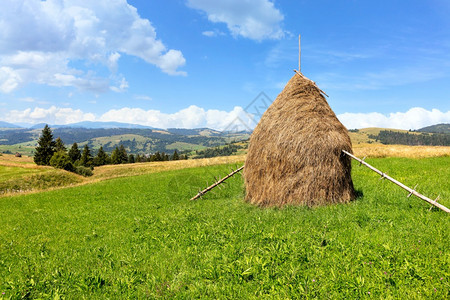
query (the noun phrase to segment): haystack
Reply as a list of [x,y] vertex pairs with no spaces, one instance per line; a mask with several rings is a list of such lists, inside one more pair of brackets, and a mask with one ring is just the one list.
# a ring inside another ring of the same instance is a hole
[[244,175],[246,188],[246,201],[261,206],[305,205],[312,206],[327,204],[348,202],[356,197],[351,176],[351,159],[342,153],[342,149],[352,153],[352,144],[346,129],[340,122],[328,104],[320,89],[312,81],[297,73],[290,80],[284,89],[263,115],[251,136],[248,153],[245,163]]

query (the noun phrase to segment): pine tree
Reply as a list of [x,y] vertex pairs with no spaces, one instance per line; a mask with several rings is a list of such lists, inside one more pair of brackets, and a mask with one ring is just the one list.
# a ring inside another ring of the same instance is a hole
[[94,163],[96,166],[100,166],[105,165],[108,163],[109,158],[108,154],[104,152],[102,145],[99,149],[97,154],[95,158],[94,159]]
[[178,154],[177,150],[175,150],[171,158],[171,160],[179,160],[180,158]]
[[88,145],[86,144],[81,155],[80,162],[81,165],[87,167],[91,167],[92,165],[92,161],[93,157],[92,156]]
[[125,147],[121,144],[119,148],[119,160],[121,164],[129,162],[128,161],[128,157]]
[[53,137],[52,132],[48,125],[46,124],[38,141],[38,145],[35,149],[34,160],[35,163],[39,165],[48,165],[50,164],[50,160],[53,155],[55,151],[55,141],[53,141]]
[[67,149],[64,144],[64,143],[59,136],[55,141],[55,152],[61,151],[66,153]]
[[114,164],[120,164],[119,151],[118,147],[116,146],[111,155],[111,163]]
[[135,157],[133,154],[129,154],[128,159],[128,163],[135,163],[136,162]]
[[155,161],[162,161],[162,159],[161,155],[159,151],[158,151],[152,156],[152,160]]
[[77,143],[74,143],[70,149],[68,154],[72,163],[74,163],[81,158],[81,153],[78,147]]
[[164,161],[168,161],[169,159],[169,155],[164,152],[162,152],[161,155],[161,160]]

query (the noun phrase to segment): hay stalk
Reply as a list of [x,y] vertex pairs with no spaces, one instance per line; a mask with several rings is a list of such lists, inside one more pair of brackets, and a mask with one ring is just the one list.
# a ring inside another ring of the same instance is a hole
[[223,178],[219,180],[210,186],[199,192],[197,195],[190,199],[191,201],[195,200],[199,198],[211,190],[225,181],[229,178],[233,176],[244,168],[244,166],[241,166],[241,167],[233,171],[229,174]]
[[446,207],[444,205],[440,204],[436,201],[429,198],[419,193],[413,189],[412,189],[391,177],[370,165],[363,160],[360,159],[348,152],[344,150],[341,151],[353,159],[359,162],[378,174],[382,176],[381,178],[383,179],[387,179],[395,184],[408,191],[409,193],[408,198],[412,195],[414,195],[419,198],[450,214],[450,210]]

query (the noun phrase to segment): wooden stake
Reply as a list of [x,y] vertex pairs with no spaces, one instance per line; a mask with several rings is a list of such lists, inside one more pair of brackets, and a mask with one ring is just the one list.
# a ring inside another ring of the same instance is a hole
[[301,72],[301,36],[299,33],[299,62],[298,71]]
[[412,195],[414,195],[419,198],[431,204],[448,213],[450,213],[450,209],[439,203],[435,200],[433,200],[419,193],[398,181],[375,168],[369,164],[356,157],[350,153],[344,150],[341,151],[353,159],[359,162],[380,175],[384,178],[387,179],[395,184],[408,191]]
[[[439,200],[440,196],[439,194],[436,199],[433,201],[437,202]],[[432,210],[433,206],[431,206],[429,210],[430,212]]]
[[[415,191],[418,185],[417,183],[413,189],[413,191]],[[412,194],[412,192],[408,194],[410,195],[407,196],[408,199]],[[436,199],[435,201],[437,201]]]
[[197,199],[205,194],[214,188],[222,183],[229,178],[233,176],[237,173],[241,171],[244,167],[245,166],[241,166],[241,167],[235,170],[226,176],[210,186],[209,186],[203,190],[199,191],[198,194],[190,199],[192,201]]

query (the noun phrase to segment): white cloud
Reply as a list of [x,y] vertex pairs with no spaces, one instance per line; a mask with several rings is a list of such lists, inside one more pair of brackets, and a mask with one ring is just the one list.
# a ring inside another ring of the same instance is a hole
[[111,121],[144,125],[160,128],[201,128],[206,127],[219,130],[227,128],[237,130],[244,130],[252,127],[253,120],[244,111],[242,107],[235,107],[230,112],[218,110],[206,110],[194,105],[192,105],[186,108],[171,114],[164,113],[157,110],[144,110],[140,108],[129,108],[113,109],[108,111],[100,116],[96,116],[92,113],[87,113],[77,109],[56,107],[44,108],[26,109],[22,111],[16,110],[11,110],[1,119],[8,122],[25,123],[45,123],[62,125],[84,121]]
[[[18,101],[29,103],[35,103],[41,105],[45,105],[50,103],[47,101],[38,100],[32,97],[22,97],[24,98],[19,98]],[[67,106],[68,105],[64,104],[65,105]]]
[[135,97],[134,98],[138,100],[150,101],[153,99],[149,96],[145,95],[135,95]]
[[[25,123],[35,123],[66,124],[84,121],[111,121],[144,125],[160,128],[201,128],[206,127],[218,130],[238,130],[253,129],[255,124],[252,116],[247,114],[242,107],[236,106],[230,111],[207,109],[192,105],[175,113],[164,113],[158,110],[146,110],[139,108],[132,108],[126,107],[119,109],[112,109],[100,115],[96,115],[78,109],[57,107],[28,109],[22,111],[16,110],[11,110],[1,119],[8,122]],[[414,107],[405,112],[397,112],[386,115],[377,112],[369,113],[345,113],[338,115],[339,120],[349,129],[357,128],[376,127],[403,129],[419,129],[423,127],[440,123],[450,123],[450,111],[442,112],[437,109],[428,110],[418,107]]]
[[115,53],[110,54],[107,61],[108,68],[113,72],[115,73],[117,71],[118,65],[118,61],[121,55],[117,52],[113,52]]
[[[218,1],[202,0],[188,0],[188,6],[202,11],[206,13],[209,21],[216,23],[225,23],[231,33],[235,37],[240,36],[259,41],[267,39],[281,39],[285,34],[281,27],[281,23],[284,18],[283,14],[274,6],[273,2],[266,0],[222,0]],[[207,31],[202,34],[211,36],[210,32]]]
[[220,32],[222,31],[215,29],[217,30],[211,30],[202,32],[202,35],[209,37],[211,37],[222,36],[226,34],[222,32]]
[[214,31],[205,31],[201,33],[203,34],[202,35],[209,37],[213,37],[216,36],[216,32]]
[[185,59],[180,51],[174,50],[169,50],[168,52],[158,58],[157,63],[157,64],[162,70],[168,74],[173,75],[180,75],[185,76],[188,74],[184,71],[177,71],[178,66],[183,66],[185,63]]
[[37,101],[33,98],[31,97],[23,97],[25,98],[21,98],[18,100],[24,102],[33,103]]
[[16,89],[21,82],[22,80],[21,76],[14,70],[12,68],[8,67],[0,67],[0,91],[4,93],[9,93]]
[[110,89],[115,92],[117,92],[117,93],[126,91],[129,86],[129,85],[125,78],[122,77],[118,83],[118,86],[111,86]]
[[33,0],[4,0],[0,12],[0,82],[0,92],[8,93],[29,82],[58,86],[74,86],[81,89],[92,89],[101,92],[109,90],[108,79],[98,77],[91,71],[83,71],[69,66],[72,60],[80,60],[92,68],[99,63],[108,68],[112,73],[116,72],[121,54],[136,56],[172,75],[186,75],[186,73],[177,69],[185,65],[185,59],[180,51],[167,48],[156,36],[156,32],[149,20],[141,18],[136,9],[124,0],[100,0],[96,1],[78,0],[49,0],[45,1]]
[[64,124],[73,123],[81,121],[95,121],[95,115],[91,113],[85,113],[78,109],[77,110],[70,108],[60,108],[55,106],[51,106],[50,108],[46,109],[37,107],[33,110],[29,108],[22,111],[16,110],[12,110],[8,112],[4,118],[7,122],[18,123],[41,123],[60,124]]
[[337,116],[342,123],[349,129],[359,128],[376,127],[402,129],[408,130],[411,129],[419,129],[424,127],[441,123],[450,123],[450,111],[442,112],[437,109],[432,109],[431,111],[418,107],[414,107],[405,112],[397,112],[386,115],[377,112],[367,113],[344,113]]
[[105,113],[98,118],[99,121],[113,121],[146,125],[159,128],[199,128],[206,127],[219,130],[225,129],[239,118],[239,122],[235,124],[241,131],[251,126],[252,120],[244,111],[242,107],[235,107],[232,111],[206,110],[194,105],[188,107],[172,114],[163,113],[157,110],[145,110],[138,108],[124,108],[111,110]]

